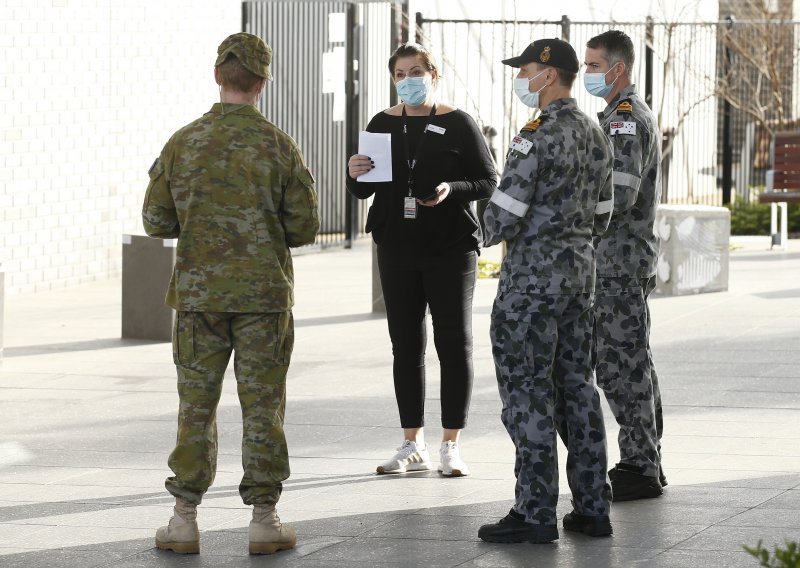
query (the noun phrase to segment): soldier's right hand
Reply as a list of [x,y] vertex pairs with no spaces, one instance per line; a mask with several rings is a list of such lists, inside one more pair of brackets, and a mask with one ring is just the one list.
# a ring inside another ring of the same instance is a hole
[[374,168],[374,163],[369,156],[361,155],[352,155],[348,162],[348,172],[351,178],[356,178],[368,172]]

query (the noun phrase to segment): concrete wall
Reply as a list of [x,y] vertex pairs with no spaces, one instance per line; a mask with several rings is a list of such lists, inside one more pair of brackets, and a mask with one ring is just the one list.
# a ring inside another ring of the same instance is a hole
[[121,271],[122,233],[141,233],[140,210],[149,167],[171,132],[205,112],[219,97],[212,73],[217,44],[227,35],[241,30],[241,3],[237,0],[3,0],[0,4],[0,107],[0,259],[6,270],[5,290],[7,295],[36,292],[114,276]]

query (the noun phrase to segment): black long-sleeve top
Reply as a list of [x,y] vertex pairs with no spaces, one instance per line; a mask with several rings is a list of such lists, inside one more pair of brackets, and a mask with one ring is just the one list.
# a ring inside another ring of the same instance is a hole
[[426,124],[430,123],[445,130],[443,134],[428,130],[414,172],[414,197],[421,197],[429,194],[440,183],[447,182],[451,189],[446,199],[434,207],[417,205],[417,219],[405,219],[403,212],[404,199],[408,194],[408,168],[403,138],[403,117],[380,112],[372,118],[366,130],[375,133],[391,133],[393,181],[375,183],[359,182],[347,175],[347,189],[360,200],[375,195],[367,217],[366,231],[372,233],[374,240],[378,245],[400,252],[424,254],[437,254],[451,250],[456,251],[477,250],[482,240],[480,226],[469,202],[490,197],[497,183],[496,169],[484,139],[472,117],[459,109],[439,115],[431,116],[407,116],[409,151],[411,157],[415,156]]

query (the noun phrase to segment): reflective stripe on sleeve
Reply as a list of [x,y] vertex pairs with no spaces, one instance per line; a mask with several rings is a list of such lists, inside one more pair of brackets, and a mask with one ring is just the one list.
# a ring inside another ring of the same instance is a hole
[[495,189],[490,200],[498,206],[519,217],[523,217],[526,213],[528,209],[528,204],[513,198],[504,193],[499,189]]
[[640,184],[641,178],[627,173],[614,170],[612,173],[612,183],[615,185],[622,185],[635,188],[638,188]]
[[600,215],[608,213],[613,210],[613,200],[606,200],[608,201],[598,202],[595,211],[595,215]]

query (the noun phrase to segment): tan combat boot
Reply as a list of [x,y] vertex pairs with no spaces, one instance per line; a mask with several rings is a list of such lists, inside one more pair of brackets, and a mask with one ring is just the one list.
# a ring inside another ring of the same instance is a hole
[[156,535],[156,546],[160,549],[173,551],[182,554],[198,554],[200,546],[198,526],[196,520],[196,506],[180,498],[176,498],[176,504],[174,508],[174,514],[167,525],[158,529]]
[[294,528],[282,524],[276,513],[275,505],[261,504],[255,504],[252,519],[249,526],[249,551],[250,555],[259,554],[271,554],[281,550],[293,548],[296,543],[296,533]]

